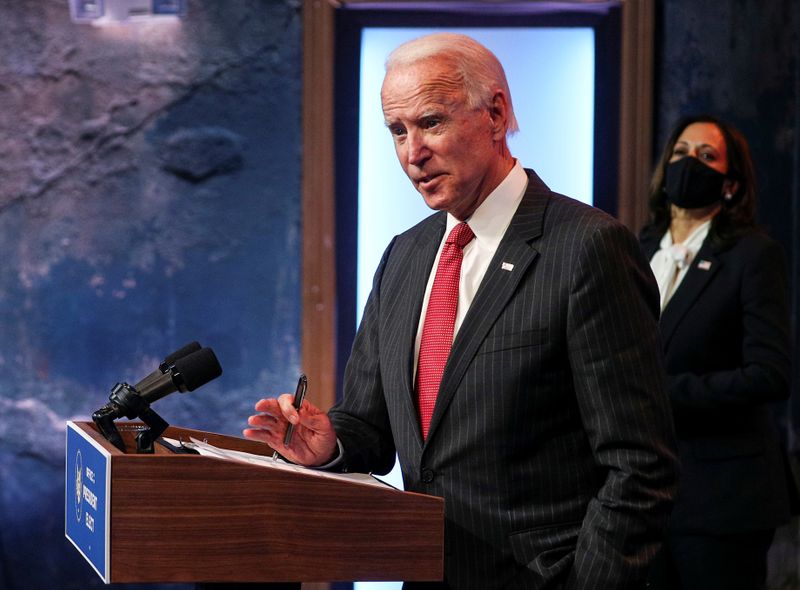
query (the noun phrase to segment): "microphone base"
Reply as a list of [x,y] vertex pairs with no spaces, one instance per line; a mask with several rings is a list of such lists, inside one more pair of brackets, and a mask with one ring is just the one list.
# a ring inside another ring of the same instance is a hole
[[92,418],[101,433],[105,438],[122,452],[126,452],[125,444],[116,427],[114,420],[123,416],[129,419],[140,419],[148,427],[140,432],[136,438],[138,454],[154,454],[154,443],[170,425],[154,411],[149,404],[136,390],[126,383],[118,383],[112,390],[109,403],[92,414]]
[[143,430],[136,436],[137,448],[137,453],[142,454],[154,454],[154,443],[164,432],[168,428],[169,424],[154,411],[149,407],[138,416],[149,428]]

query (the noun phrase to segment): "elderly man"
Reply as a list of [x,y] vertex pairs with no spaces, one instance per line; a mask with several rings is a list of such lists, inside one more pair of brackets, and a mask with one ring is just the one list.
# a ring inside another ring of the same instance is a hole
[[[674,495],[676,460],[657,331],[658,290],[634,237],[615,220],[597,210],[550,191],[532,170],[526,170],[510,153],[505,137],[517,127],[503,66],[485,47],[463,35],[435,34],[406,43],[391,53],[381,93],[385,122],[393,138],[399,163],[435,214],[393,239],[381,260],[345,374],[344,399],[326,414],[307,402],[296,413],[290,395],[260,400],[244,434],[277,447],[286,458],[301,464],[386,474],[398,453],[406,489],[445,498],[445,580],[434,587],[461,589],[522,588],[639,588],[658,543]],[[295,438],[285,449],[281,441],[289,421],[295,425]]]

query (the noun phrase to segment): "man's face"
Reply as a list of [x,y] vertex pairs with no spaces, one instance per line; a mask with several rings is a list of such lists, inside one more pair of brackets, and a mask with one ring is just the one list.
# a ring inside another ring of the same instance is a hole
[[489,193],[499,184],[507,170],[498,177],[498,170],[502,164],[497,137],[504,139],[505,129],[497,132],[497,124],[488,108],[476,109],[467,106],[464,92],[460,85],[451,79],[447,62],[436,57],[412,65],[395,67],[386,74],[381,93],[385,122],[393,137],[397,156],[406,174],[431,208],[437,210],[446,210],[461,220],[468,218]]

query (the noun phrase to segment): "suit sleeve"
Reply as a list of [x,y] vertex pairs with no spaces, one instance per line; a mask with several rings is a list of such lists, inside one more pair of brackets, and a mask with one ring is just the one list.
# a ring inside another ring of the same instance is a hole
[[676,489],[677,469],[673,423],[666,391],[659,333],[657,328],[658,294],[652,274],[633,235],[619,224],[608,224],[594,231],[584,243],[572,276],[568,320],[569,356],[580,414],[597,463],[605,474],[603,484],[590,503],[579,534],[574,564],[566,588],[604,589],[641,588],[651,559],[657,551]]
[[345,371],[344,388],[347,393],[344,400],[338,403],[328,412],[344,451],[344,469],[348,471],[384,474],[390,471],[395,461],[395,450],[382,385],[379,362],[379,340],[378,335],[381,279],[394,243],[394,239],[385,251],[373,280],[373,284]]
[[784,400],[789,396],[790,367],[789,320],[784,256],[780,246],[772,240],[751,240],[752,247],[741,249],[747,254],[735,262],[743,264],[739,291],[731,295],[739,298],[741,313],[741,365],[730,369],[695,373],[678,373],[668,377],[670,397],[677,410],[685,408],[711,409],[735,407]]

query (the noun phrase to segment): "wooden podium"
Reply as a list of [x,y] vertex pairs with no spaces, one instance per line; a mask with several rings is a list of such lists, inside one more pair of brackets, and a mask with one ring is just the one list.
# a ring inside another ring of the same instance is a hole
[[[129,451],[124,453],[106,441],[92,422],[76,422],[67,424],[100,453],[109,465],[107,479],[106,570],[95,569],[108,582],[318,582],[364,580],[442,580],[443,571],[443,536],[444,504],[442,499],[364,483],[189,454],[176,454],[158,444],[154,455],[135,454],[136,425],[128,422],[117,425]],[[74,477],[67,491],[66,515],[68,527],[74,516],[80,528],[95,528],[95,520],[82,513],[98,507],[97,491],[80,491],[97,477],[94,470],[84,466],[85,459],[75,453],[79,464],[67,467],[68,482],[71,468]],[[187,441],[192,437],[223,448],[263,455],[272,454],[268,446],[253,441],[184,428],[170,427],[163,436]],[[84,550],[66,534],[86,558]]]

